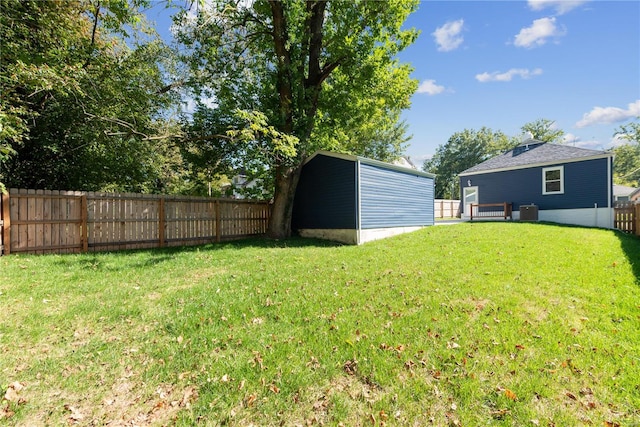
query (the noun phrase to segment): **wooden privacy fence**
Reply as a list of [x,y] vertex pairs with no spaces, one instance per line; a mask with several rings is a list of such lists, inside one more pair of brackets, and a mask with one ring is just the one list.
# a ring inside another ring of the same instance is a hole
[[434,199],[434,212],[435,218],[451,218],[460,216],[460,200]]
[[618,202],[614,208],[614,228],[618,229],[618,230],[640,236],[640,204],[631,202],[622,203]]
[[202,244],[265,234],[269,216],[269,202],[177,196],[37,190],[10,189],[8,194],[2,196],[2,234],[3,253],[64,253],[131,249]]

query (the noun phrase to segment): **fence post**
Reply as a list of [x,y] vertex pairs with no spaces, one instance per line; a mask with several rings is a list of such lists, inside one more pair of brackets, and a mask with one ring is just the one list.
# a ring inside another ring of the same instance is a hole
[[10,195],[7,190],[7,194],[3,193],[1,194],[2,200],[2,212],[3,226],[2,230],[3,234],[4,255],[9,255],[11,251],[11,240],[10,231],[11,227],[10,208]]
[[165,244],[165,199],[163,195],[159,200],[159,214],[158,212],[159,220],[159,226],[158,230],[159,246],[164,248]]
[[216,220],[215,224],[216,230],[216,242],[220,243],[221,239],[221,232],[222,226],[221,227],[220,209],[220,203],[219,199],[215,199],[215,214]]
[[86,194],[82,194],[81,199],[81,225],[82,229],[81,234],[82,252],[88,252],[88,207],[87,198]]

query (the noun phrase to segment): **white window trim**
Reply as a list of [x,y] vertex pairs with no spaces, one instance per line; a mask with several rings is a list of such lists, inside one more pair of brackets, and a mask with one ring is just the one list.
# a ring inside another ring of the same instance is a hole
[[[549,195],[564,194],[564,166],[556,166],[552,167],[542,168],[542,195]],[[547,171],[554,171],[559,169],[560,173],[560,191],[546,191],[546,184],[547,182],[545,178]]]

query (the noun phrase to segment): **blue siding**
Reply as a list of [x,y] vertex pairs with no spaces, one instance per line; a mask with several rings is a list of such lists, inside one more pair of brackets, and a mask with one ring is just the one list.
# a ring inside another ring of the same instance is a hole
[[371,165],[360,163],[360,171],[361,229],[368,229],[394,227],[434,225],[434,179],[426,177],[387,169]]
[[357,221],[356,172],[356,166],[355,162],[327,156],[316,156],[303,167],[294,202],[293,219],[292,225],[294,229],[355,229]]
[[547,165],[543,167],[564,166],[564,194],[548,195],[542,195],[542,167],[537,167],[466,176],[460,178],[461,187],[467,186],[470,179],[472,186],[478,186],[479,204],[491,203],[512,202],[514,212],[522,205],[535,204],[542,210],[592,208],[596,204],[600,207],[606,207],[608,203],[609,190],[612,184],[608,178],[607,165],[608,159],[597,159],[563,164]]

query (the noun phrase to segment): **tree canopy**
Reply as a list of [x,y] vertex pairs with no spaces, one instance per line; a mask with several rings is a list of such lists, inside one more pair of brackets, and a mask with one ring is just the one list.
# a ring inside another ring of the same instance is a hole
[[436,174],[435,189],[435,197],[445,199],[458,199],[460,192],[459,183],[457,177],[459,173],[482,162],[507,151],[519,144],[520,140],[515,138],[510,138],[500,131],[494,131],[489,128],[484,127],[479,130],[464,129],[466,130],[453,134],[446,143],[438,147],[434,156],[423,165],[423,170]]
[[556,142],[562,139],[565,134],[563,130],[554,128],[555,121],[542,118],[525,124],[520,129],[525,133],[530,133],[532,138],[544,142]]
[[[179,41],[188,47],[185,57],[192,71],[190,82],[196,96],[215,98],[214,107],[200,106],[195,114],[209,124],[208,130],[193,128],[192,139],[208,140],[206,145],[233,157],[250,169],[259,165],[274,178],[274,201],[269,234],[273,237],[286,237],[291,233],[290,222],[294,196],[303,160],[319,148],[372,156],[386,161],[399,155],[406,140],[405,128],[399,121],[400,112],[408,106],[418,82],[410,78],[410,66],[398,62],[395,55],[415,40],[418,32],[401,28],[405,19],[418,6],[415,0],[337,2],[291,0],[279,1],[256,0],[249,8],[243,0],[204,4],[196,13],[186,11],[178,17]],[[254,121],[251,125],[256,132],[244,133],[237,127],[232,134],[223,131],[227,125],[246,126],[239,114]],[[291,150],[281,150],[278,144],[285,141]],[[271,127],[276,133],[264,132]],[[255,137],[264,141],[251,141]]]
[[156,38],[143,42],[136,39],[143,27],[138,8],[147,4],[145,0],[46,1],[28,0],[1,0],[0,37],[3,44],[0,64],[2,97],[0,104],[0,180],[10,185],[28,188],[151,191],[158,186],[166,164],[174,155],[164,143],[162,136],[167,130],[163,115],[175,100],[170,91],[162,91],[165,85],[161,65],[162,58],[169,57],[165,46]]
[[640,187],[640,121],[636,117],[636,121],[620,126],[616,131],[615,135],[617,138],[626,142],[615,147],[613,151],[615,155],[614,168],[614,181],[618,184],[634,187]]

